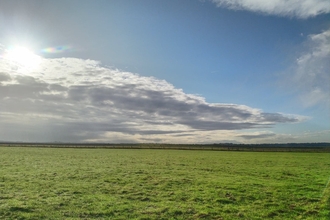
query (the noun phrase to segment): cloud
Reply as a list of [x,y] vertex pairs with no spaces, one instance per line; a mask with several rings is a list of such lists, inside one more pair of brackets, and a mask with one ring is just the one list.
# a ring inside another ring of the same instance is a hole
[[276,134],[271,132],[258,132],[250,134],[246,134],[238,135],[238,136],[248,140],[255,139],[260,139],[272,137],[276,136]]
[[276,113],[265,113],[260,110],[243,105],[216,103],[207,103],[203,97],[186,93],[165,81],[150,77],[144,77],[136,74],[102,66],[99,62],[92,60],[85,60],[73,58],[62,58],[58,59],[43,59],[38,69],[28,71],[15,67],[4,59],[0,60],[0,124],[0,140],[39,141],[67,141],[72,142],[91,141],[114,142],[144,142],[148,140],[152,141],[173,142],[210,142],[216,139],[220,141],[219,132],[226,136],[230,135],[234,137],[234,132],[238,130],[257,128],[267,128],[279,123],[293,123],[302,121],[300,117]]
[[9,74],[8,73],[4,73],[0,72],[0,82],[4,81],[8,81],[12,79],[11,78]]
[[285,73],[287,75],[283,78],[290,84],[290,88],[294,88],[299,95],[301,100],[305,107],[309,107],[317,105],[330,105],[330,76],[329,72],[330,68],[330,29],[321,33],[308,36],[308,40],[305,44],[304,50],[297,59],[293,66]]
[[269,1],[259,0],[210,0],[214,3],[219,7],[223,7],[228,8],[234,10],[244,10],[262,13],[270,15],[285,16],[291,17],[306,18],[316,16],[320,14],[329,13],[330,11],[330,1],[326,0],[273,0]]
[[305,131],[298,134],[284,133],[276,133],[268,131],[245,132],[237,132],[236,137],[238,139],[243,138],[243,143],[292,143],[321,142],[328,142],[329,140],[330,134],[330,130],[325,130],[321,131]]

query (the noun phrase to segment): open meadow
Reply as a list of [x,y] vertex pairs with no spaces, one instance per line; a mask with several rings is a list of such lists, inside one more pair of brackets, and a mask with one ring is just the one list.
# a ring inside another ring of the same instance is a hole
[[326,187],[330,174],[330,153],[264,152],[245,152],[170,150],[126,149],[88,149],[54,148],[0,147],[0,219],[282,219],[330,219],[330,186]]

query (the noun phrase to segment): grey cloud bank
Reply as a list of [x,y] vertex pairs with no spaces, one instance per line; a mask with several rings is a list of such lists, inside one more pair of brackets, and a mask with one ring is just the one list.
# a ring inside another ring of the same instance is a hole
[[207,103],[203,97],[186,93],[165,81],[150,77],[145,77],[132,73],[101,66],[97,61],[72,58],[61,58],[59,59],[43,59],[39,67],[33,70],[27,70],[21,67],[14,66],[5,59],[0,59],[0,132],[0,140],[17,141],[68,141],[72,142],[93,141],[122,142],[142,142],[146,140],[152,140],[158,142],[170,142],[174,140],[188,141],[196,141],[195,137],[201,138],[204,134],[205,140],[211,135],[214,139],[221,132],[227,139],[230,131],[257,128],[267,128],[279,123],[293,123],[302,121],[303,117],[293,116],[277,113],[266,113],[261,110],[242,105],[215,103]]

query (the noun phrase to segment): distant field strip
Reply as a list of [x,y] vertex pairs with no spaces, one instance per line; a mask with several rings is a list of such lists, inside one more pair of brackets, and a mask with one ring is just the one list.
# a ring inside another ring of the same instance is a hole
[[213,151],[179,150],[121,149],[45,148],[22,147],[0,147],[0,219],[282,219],[311,219],[330,220],[330,196],[329,183],[330,153],[265,152]]

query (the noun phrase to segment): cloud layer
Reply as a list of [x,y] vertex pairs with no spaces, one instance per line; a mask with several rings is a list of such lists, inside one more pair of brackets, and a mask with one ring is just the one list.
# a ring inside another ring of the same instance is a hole
[[261,0],[210,0],[214,3],[219,7],[225,7],[234,10],[244,10],[262,13],[271,15],[286,16],[291,17],[306,18],[316,16],[320,14],[326,13],[330,13],[330,1],[326,0],[273,0],[269,1]]
[[297,134],[298,133],[276,133],[268,131],[257,131],[241,132],[237,134],[236,133],[236,138],[243,138],[242,142],[245,143],[297,143],[302,142],[300,143],[306,142],[304,143],[320,142],[320,140],[327,140],[330,135],[330,130],[325,130],[321,131],[304,131]]
[[267,113],[257,109],[242,105],[233,104],[209,103],[202,97],[186,93],[165,81],[150,77],[144,77],[136,74],[102,66],[98,61],[72,58],[62,58],[58,59],[43,59],[38,69],[26,69],[11,63],[4,59],[0,59],[0,132],[0,140],[37,141],[68,141],[72,142],[89,141],[124,142],[196,142],[195,137],[204,137],[205,143],[211,136],[215,137],[221,133],[225,137],[237,130],[259,128],[268,128],[278,123],[290,123],[299,122],[302,118],[276,113]]

